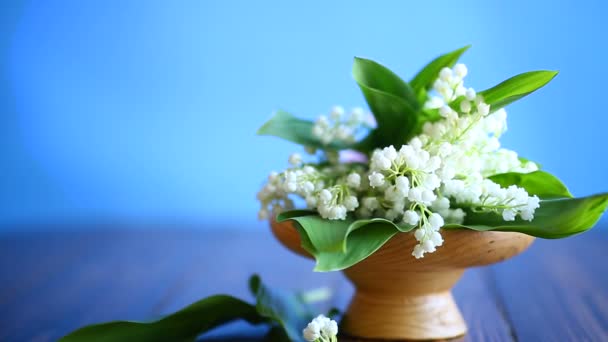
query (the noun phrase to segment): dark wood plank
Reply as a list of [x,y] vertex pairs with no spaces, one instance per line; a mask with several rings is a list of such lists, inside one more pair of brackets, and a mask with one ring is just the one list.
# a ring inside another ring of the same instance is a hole
[[453,290],[454,295],[460,309],[468,326],[468,334],[461,340],[466,341],[513,341],[511,327],[508,319],[496,300],[496,290],[493,283],[488,279],[490,270],[487,266],[486,268],[475,268],[467,270],[463,277]]
[[[139,320],[152,318],[159,315],[157,308],[165,301],[170,290],[183,275],[186,263],[190,264],[196,261],[184,258],[184,250],[195,248],[193,236],[200,236],[199,232],[127,230],[129,231],[87,232],[90,237],[84,240],[75,238],[78,234],[63,236],[63,250],[78,248],[86,251],[81,255],[74,253],[65,265],[59,265],[51,278],[42,278],[28,291],[12,297],[3,308],[12,313],[3,318],[0,340],[17,341],[29,340],[52,341],[72,330],[84,325],[108,320],[125,319]],[[15,285],[19,286],[21,277],[40,270],[34,262],[30,267],[25,266],[15,272]],[[43,259],[52,254],[42,249],[32,249],[28,251]],[[48,236],[41,234],[39,238],[48,240]],[[28,254],[29,259],[36,259]]]
[[521,341],[608,341],[608,276],[606,264],[608,257],[608,232],[600,228],[596,228],[588,233],[562,240],[537,240],[526,253],[493,269],[494,282],[499,290],[499,301],[506,310],[513,325],[515,337]]
[[[247,286],[247,280],[251,274],[256,273],[260,275],[263,281],[273,287],[286,289],[295,291],[312,289],[321,287],[336,288],[344,281],[342,275],[336,272],[328,273],[318,273],[312,272],[314,265],[313,261],[293,254],[287,250],[276,241],[268,229],[243,232],[227,240],[218,239],[214,236],[218,244],[222,246],[221,250],[211,254],[207,253],[204,248],[197,248],[189,257],[196,261],[191,264],[191,268],[187,273],[187,277],[181,284],[179,290],[174,291],[172,300],[160,311],[164,313],[172,312],[194,301],[216,293],[227,293],[241,298],[252,299]],[[263,336],[267,329],[251,327],[246,322],[238,322],[222,327],[206,334],[203,340],[221,338],[228,340],[242,339],[246,336]],[[327,312],[330,304],[318,307],[319,312]]]
[[[104,230],[5,235],[0,236],[0,305],[3,309],[0,325],[0,341],[53,341],[67,332],[85,324],[116,319],[148,319],[174,311],[196,300],[215,293],[226,293],[251,300],[246,283],[250,273],[258,273],[272,286],[296,290],[325,286],[335,289],[335,296],[331,305],[344,309],[353,291],[352,286],[338,273],[314,273],[312,261],[293,255],[277,243],[266,228],[257,231],[176,229],[166,228],[109,230]],[[607,340],[608,314],[606,261],[608,233],[597,230],[571,239],[536,242],[531,249],[519,257],[492,267],[468,270],[454,289],[455,297],[471,329],[463,341],[556,340]],[[206,335],[204,341],[255,341],[265,334],[265,329],[253,327],[241,322],[223,327]],[[330,305],[318,308],[321,313]]]

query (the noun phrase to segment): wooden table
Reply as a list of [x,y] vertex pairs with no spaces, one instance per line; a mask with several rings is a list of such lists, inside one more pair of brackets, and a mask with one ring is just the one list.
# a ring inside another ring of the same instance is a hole
[[[200,298],[217,293],[226,293],[249,299],[246,282],[249,275],[257,271],[270,286],[294,289],[307,289],[327,285],[336,291],[332,305],[344,308],[353,289],[339,273],[312,273],[313,262],[289,253],[273,239],[268,229],[241,231],[231,228],[204,230],[199,227],[140,227],[99,225],[95,227],[68,226],[42,233],[23,232],[0,234],[0,341],[53,341],[72,330],[90,323],[119,319],[140,320],[152,318],[174,311]],[[464,341],[608,341],[608,230],[597,227],[589,233],[563,240],[537,240],[526,253],[507,262],[490,267],[468,270],[453,292],[469,325],[469,332]],[[204,341],[259,341],[265,330],[239,321],[202,336]]]

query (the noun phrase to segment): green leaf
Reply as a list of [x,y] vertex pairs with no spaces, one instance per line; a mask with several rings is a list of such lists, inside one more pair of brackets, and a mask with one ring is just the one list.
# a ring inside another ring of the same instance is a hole
[[378,147],[392,145],[398,146],[408,141],[410,137],[414,135],[417,127],[417,112],[420,106],[417,101],[416,96],[410,86],[387,68],[373,61],[361,58],[355,58],[353,69],[353,77],[358,84],[370,108],[376,119],[377,127],[371,135],[373,139],[371,144],[367,141],[367,147],[371,146]]
[[466,228],[481,231],[506,231],[519,232],[538,237],[550,239],[566,237],[586,231],[594,226],[608,206],[608,192],[587,197],[579,198],[566,198],[541,201],[540,206],[535,212],[534,218],[531,222],[518,219],[514,221],[504,221],[501,216],[491,213],[480,213],[468,212],[465,218],[465,223],[461,225],[450,224],[444,227],[448,229],[453,228]]
[[407,101],[409,105],[416,109],[419,107],[417,103],[416,96],[410,85],[403,80],[388,68],[374,61],[358,57],[355,57],[352,73],[357,83],[362,84],[369,88],[378,90],[390,94]]
[[513,77],[489,89],[485,90],[480,93],[483,97],[485,102],[491,105],[491,110],[495,111],[529,94],[542,87],[552,80],[557,75],[558,71],[533,71],[520,74]]
[[271,119],[258,129],[257,134],[260,135],[264,135],[275,136],[304,146],[308,146],[316,148],[331,149],[338,150],[350,148],[351,145],[338,142],[334,142],[328,145],[323,144],[312,132],[313,130],[314,123],[311,121],[300,119],[284,111],[280,110],[279,109]]
[[268,288],[263,284],[258,276],[254,275],[250,280],[250,288],[255,297],[257,302],[256,307],[257,311],[260,315],[278,323],[282,327],[285,334],[288,339],[285,341],[304,341],[301,332],[311,319],[315,316],[304,299],[307,296],[303,294],[294,294]]
[[514,185],[524,188],[530,195],[537,195],[540,199],[569,198],[573,197],[565,185],[555,176],[545,171],[534,171],[536,172],[524,173],[519,173],[513,172],[494,175],[488,178],[503,187]]
[[204,299],[159,320],[148,322],[118,321],[87,326],[77,330],[64,337],[59,341],[66,342],[78,342],[83,341],[92,342],[148,341],[192,341],[199,335],[213,328],[233,320],[243,319],[253,324],[262,323],[266,319],[261,317],[254,306],[231,296],[217,295]]
[[393,236],[399,232],[407,232],[412,230],[415,226],[405,225],[398,225],[388,220],[379,218],[364,220],[355,220],[351,219],[341,220],[327,220],[315,215],[298,216],[294,213],[293,215],[288,214],[278,219],[295,221],[303,242],[302,246],[315,257],[316,261],[315,271],[322,272],[340,270],[351,266],[364,259],[376,251]]
[[99,342],[144,341],[148,342],[161,341],[194,341],[196,337],[209,330],[233,320],[243,319],[252,324],[269,323],[274,325],[269,333],[269,339],[274,342],[303,341],[300,331],[312,318],[314,314],[308,305],[311,299],[318,300],[328,299],[326,289],[303,293],[289,293],[271,289],[262,283],[258,275],[253,275],[249,281],[250,289],[257,300],[255,306],[233,297],[225,295],[216,295],[203,299],[159,320],[148,322],[118,321],[87,326],[77,330],[62,338],[61,342],[73,342],[88,341]]
[[442,68],[447,67],[452,67],[457,62],[461,55],[471,47],[471,44],[456,50],[442,55],[436,58],[425,66],[422,70],[420,70],[410,82],[410,84],[415,93],[419,94],[423,91],[429,90],[438,76]]

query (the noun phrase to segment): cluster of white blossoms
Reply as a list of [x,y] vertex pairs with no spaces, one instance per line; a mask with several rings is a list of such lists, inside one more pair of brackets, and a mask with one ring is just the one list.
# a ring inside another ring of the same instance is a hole
[[414,235],[418,243],[411,254],[417,258],[434,251],[444,243],[439,229],[447,223],[463,224],[466,214],[464,209],[476,212],[494,212],[506,221],[513,221],[518,216],[524,220],[532,220],[540,199],[515,186],[502,187],[487,177],[508,172],[530,172],[538,170],[536,163],[520,160],[515,152],[501,148],[499,138],[506,130],[506,113],[504,109],[492,110],[472,88],[465,88],[463,81],[468,69],[462,64],[456,64],[453,69],[443,67],[433,87],[437,95],[430,98],[424,106],[429,111],[436,111],[441,118],[433,122],[425,122],[421,133],[402,146],[390,146],[373,151],[368,165],[342,163],[325,165],[303,164],[300,155],[291,156],[290,161],[293,167],[280,174],[273,174],[258,196],[262,203],[261,217],[267,217],[269,208],[275,210],[294,206],[288,195],[294,194],[306,200],[307,207],[317,211],[325,219],[344,219],[352,212],[359,218],[381,217],[400,224],[414,226]]
[[258,193],[257,197],[261,204],[261,208],[258,214],[260,219],[267,219],[270,213],[276,213],[293,208],[293,202],[289,195],[295,195],[305,200],[307,208],[316,210],[323,218],[336,220],[346,218],[349,212],[352,212],[359,207],[358,195],[362,182],[361,176],[364,172],[363,166],[355,166],[340,164],[329,164],[322,166],[311,164],[307,165],[302,162],[302,156],[298,154],[290,155],[289,162],[293,166],[281,173],[271,172],[267,182]]
[[323,315],[319,315],[310,322],[307,327],[303,329],[302,333],[305,340],[311,342],[337,342],[338,327],[337,322]]
[[340,106],[336,106],[332,108],[329,116],[321,115],[314,124],[312,132],[314,136],[320,140],[324,145],[328,145],[331,143],[353,143],[356,139],[357,134],[360,130],[362,128],[366,126],[366,115],[364,109],[357,107],[352,109],[352,110],[347,116],[344,108]]

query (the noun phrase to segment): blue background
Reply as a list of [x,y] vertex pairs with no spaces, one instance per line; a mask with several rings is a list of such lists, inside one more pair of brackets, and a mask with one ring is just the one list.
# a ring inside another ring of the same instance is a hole
[[256,129],[279,107],[312,119],[335,104],[364,107],[364,101],[350,75],[352,56],[364,56],[380,61],[407,79],[434,56],[473,43],[463,60],[469,67],[468,85],[482,90],[518,73],[536,69],[560,69],[560,74],[548,87],[509,107],[509,129],[502,144],[537,162],[563,179],[577,196],[608,190],[608,168],[605,132],[608,121],[605,101],[607,80],[606,7],[601,1],[462,1],[458,2],[350,1],[265,2],[261,1],[3,1],[0,8],[0,223],[0,229],[17,229],[30,223],[117,219],[138,222],[180,221],[214,223],[201,226],[220,228],[227,219],[245,229],[257,227],[255,194],[268,171],[285,167],[288,154],[299,147],[272,138],[255,136]]

